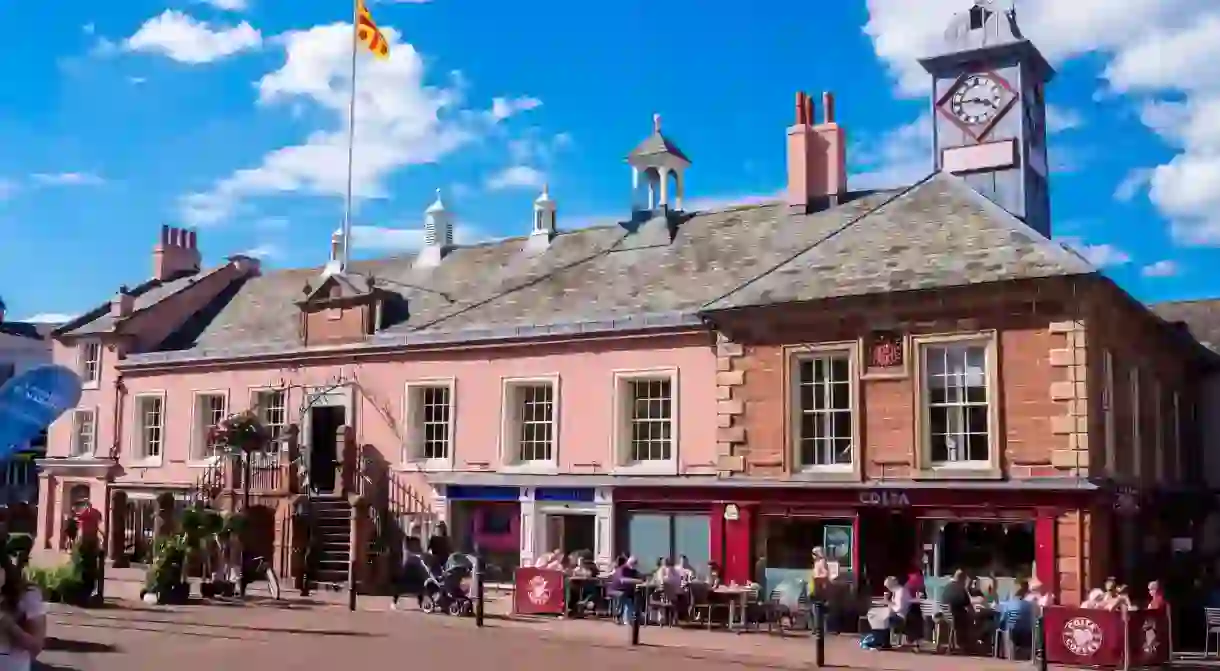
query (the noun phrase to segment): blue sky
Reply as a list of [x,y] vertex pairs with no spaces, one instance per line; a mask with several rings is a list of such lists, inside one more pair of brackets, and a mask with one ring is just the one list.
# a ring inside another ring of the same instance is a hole
[[[559,226],[575,227],[627,213],[631,179],[622,157],[651,130],[652,113],[695,163],[687,176],[688,201],[703,205],[774,195],[784,185],[784,140],[796,90],[836,92],[839,121],[848,129],[853,186],[887,186],[916,180],[930,169],[925,85],[914,59],[935,49],[951,12],[967,8],[971,0],[903,0],[724,2],[709,0],[626,0],[585,7],[555,0],[507,3],[484,0],[380,1],[369,6],[394,43],[390,62],[360,58],[357,158],[357,257],[384,254],[419,244],[422,212],[438,187],[459,216],[459,240],[521,234],[529,228],[531,201],[546,180],[560,208]],[[260,255],[271,268],[322,264],[342,215],[344,136],[350,7],[344,0],[128,0],[112,3],[64,0],[56,3],[4,3],[0,13],[0,290],[13,317],[76,313],[149,276],[151,248],[161,223],[195,226],[208,263],[238,252]],[[1120,13],[1101,0],[1017,0],[1022,26],[1061,71],[1051,88],[1054,231],[1145,301],[1220,295],[1212,245],[1220,241],[1220,9],[1211,0],[1128,0]]]

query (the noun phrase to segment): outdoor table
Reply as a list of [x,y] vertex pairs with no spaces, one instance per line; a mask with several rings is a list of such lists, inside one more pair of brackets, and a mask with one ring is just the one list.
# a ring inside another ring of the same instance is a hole
[[752,590],[746,586],[726,586],[722,585],[715,588],[712,593],[729,598],[728,630],[733,631],[745,628],[748,609],[748,597]]

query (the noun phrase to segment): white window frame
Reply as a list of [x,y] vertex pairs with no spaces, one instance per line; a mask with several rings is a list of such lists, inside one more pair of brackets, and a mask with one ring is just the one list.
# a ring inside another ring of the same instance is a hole
[[[680,460],[680,435],[681,399],[679,371],[675,366],[650,369],[612,371],[613,422],[611,434],[611,444],[615,474],[640,475],[678,475]],[[631,393],[631,383],[665,379],[670,384],[670,453],[668,459],[636,462],[631,460],[631,425],[634,400]]]
[[[78,361],[77,370],[82,382],[82,389],[99,389],[102,368],[103,348],[101,341],[97,339],[85,339],[78,342]],[[96,359],[89,358],[91,351],[96,353]],[[91,366],[93,368],[92,375],[88,374]]]
[[[785,348],[787,384],[787,439],[792,474],[812,476],[859,476],[861,462],[860,387],[859,382],[861,374],[859,347],[857,342],[838,342]],[[844,358],[848,364],[848,411],[850,415],[851,461],[845,464],[804,464],[801,459],[802,417],[806,412],[801,403],[801,387],[800,368],[803,363],[820,358]]]
[[[224,404],[219,417],[222,422],[231,412],[230,393],[226,390],[196,390],[192,396],[190,453],[187,461],[191,466],[200,467],[214,464],[218,462],[222,455],[220,449],[213,450],[208,441],[208,434],[212,425],[209,420],[213,419],[204,415],[205,411],[202,405],[206,399],[220,398]],[[208,407],[207,412],[212,410]]]
[[[132,436],[131,453],[135,461],[145,466],[159,466],[164,462],[167,445],[167,394],[162,391],[150,391],[132,395],[132,416],[131,420]],[[145,432],[148,427],[144,423],[144,401],[156,398],[160,403],[160,430],[158,455],[149,456],[147,448],[147,444],[145,440]]]
[[[427,378],[411,380],[405,383],[403,401],[403,432],[402,461],[404,465],[412,470],[437,471],[450,471],[454,469],[456,446],[456,419],[458,408],[455,378]],[[424,454],[424,441],[425,429],[423,421],[423,409],[424,393],[431,388],[444,388],[448,391],[447,438],[447,446],[446,455],[442,458],[426,458]]]
[[[999,354],[998,339],[993,330],[967,334],[925,335],[913,336],[915,401],[916,439],[916,476],[924,478],[963,479],[997,479],[1002,477],[1000,459],[1005,450],[1000,424],[1000,418],[1003,408],[999,382],[1001,362]],[[982,460],[938,463],[932,461],[931,426],[926,358],[928,349],[942,347],[983,347],[985,357],[984,377],[988,412],[988,459]]]
[[[255,387],[249,389],[249,408],[269,432],[273,441],[279,440],[292,424],[290,413],[291,403],[291,396],[290,389],[282,387]],[[273,423],[269,421],[267,410],[261,403],[264,397],[279,393],[283,400],[283,418],[281,423]],[[274,452],[282,452],[287,450],[288,446],[286,442],[273,442],[274,447],[269,451]]]
[[1140,387],[1141,383],[1140,367],[1137,365],[1130,368],[1129,375],[1130,406],[1132,427],[1133,476],[1138,479],[1142,476],[1143,465],[1142,420],[1141,391]]
[[[561,396],[560,378],[558,374],[524,377],[506,377],[501,379],[501,425],[499,435],[500,466],[512,471],[557,472],[559,463]],[[549,459],[525,461],[521,459],[523,421],[522,416],[523,393],[527,388],[549,386],[551,393],[551,442]]]
[[[96,452],[97,440],[97,407],[77,408],[73,410],[71,424],[72,428],[71,441],[69,446],[71,458],[92,458]],[[90,434],[88,445],[81,449],[80,439],[82,423],[82,416],[89,416]]]

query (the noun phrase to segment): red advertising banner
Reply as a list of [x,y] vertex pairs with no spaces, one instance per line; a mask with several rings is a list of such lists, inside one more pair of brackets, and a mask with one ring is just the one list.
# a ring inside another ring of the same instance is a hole
[[1168,610],[1155,610],[1153,611],[1130,611],[1127,616],[1127,631],[1130,642],[1130,668],[1166,665],[1170,659],[1170,630]]
[[514,612],[518,614],[535,615],[539,614],[560,615],[565,614],[565,575],[562,571],[533,568],[519,568],[514,571]]
[[1085,609],[1074,607],[1046,607],[1043,612],[1043,620],[1047,659],[1050,663],[1083,666],[1122,667],[1124,663],[1124,651],[1126,639],[1125,621],[1122,612]]

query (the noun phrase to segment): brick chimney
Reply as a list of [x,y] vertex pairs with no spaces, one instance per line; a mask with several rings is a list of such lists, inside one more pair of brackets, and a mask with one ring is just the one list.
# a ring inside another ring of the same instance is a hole
[[822,122],[814,124],[814,104],[806,93],[798,92],[796,96],[796,122],[787,131],[787,152],[788,174],[787,198],[790,209],[803,213],[814,212],[836,204],[839,196],[846,192],[847,175],[846,164],[846,142],[844,130],[835,122],[833,93],[822,93]]
[[201,257],[197,247],[197,235],[195,231],[162,225],[160,239],[153,252],[153,279],[164,280],[189,272],[199,272],[201,265]]
[[134,310],[134,305],[135,299],[126,285],[120,287],[115,297],[110,304],[110,313],[113,318],[120,319],[129,316]]

